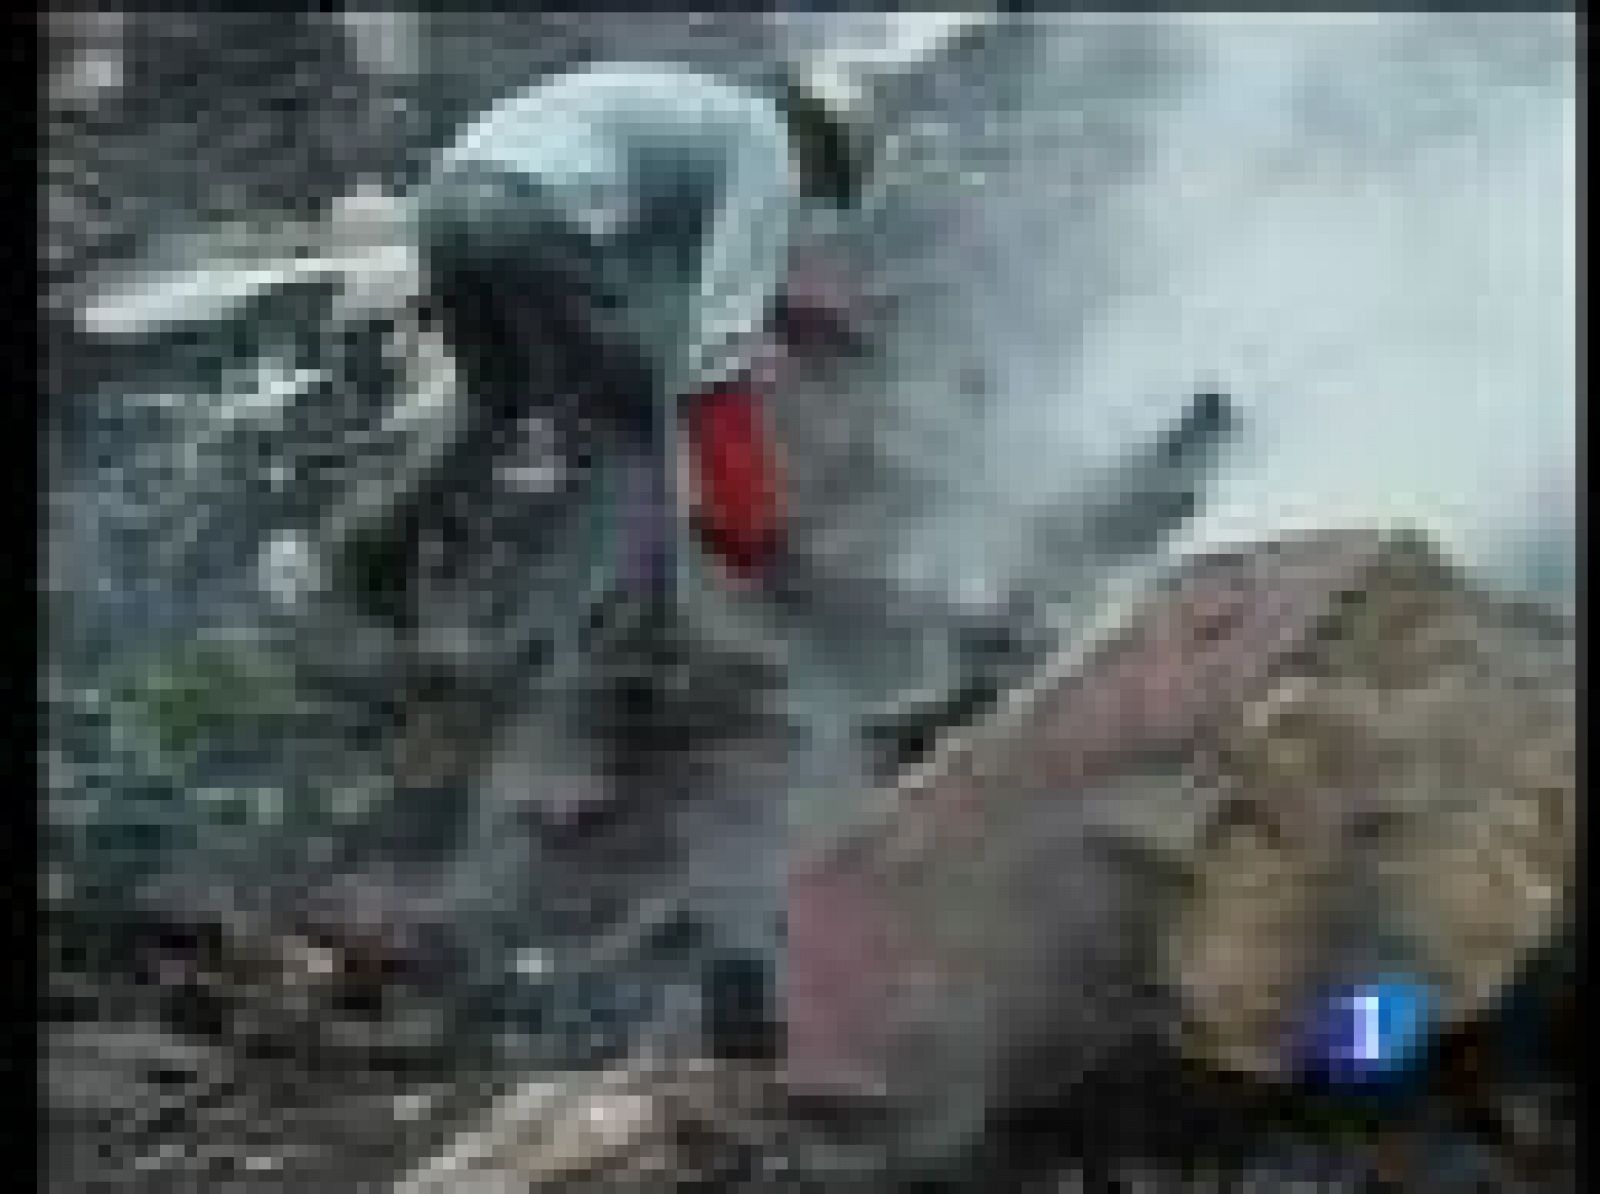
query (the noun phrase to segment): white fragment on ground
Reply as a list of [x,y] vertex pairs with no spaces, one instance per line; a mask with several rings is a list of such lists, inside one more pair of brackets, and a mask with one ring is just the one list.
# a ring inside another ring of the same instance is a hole
[[261,587],[276,601],[285,606],[294,606],[320,587],[322,579],[320,564],[312,547],[305,536],[292,532],[284,532],[271,539],[263,551],[259,567]]
[[425,1119],[438,1102],[438,1096],[429,1092],[410,1091],[397,1096],[394,1101],[394,1113],[396,1118],[404,1122],[416,1122]]
[[515,973],[524,978],[537,979],[544,977],[551,970],[551,960],[547,951],[535,948],[529,948],[519,952],[513,960],[512,967]]
[[423,17],[417,12],[353,10],[347,9],[336,15],[343,26],[355,56],[364,69],[378,75],[406,76],[417,71],[422,42],[419,27]]
[[79,307],[79,326],[92,335],[114,338],[150,336],[180,325],[218,321],[235,315],[242,305],[267,292],[309,282],[336,281],[339,286],[332,313],[336,323],[366,318],[405,307],[422,289],[423,272],[402,198],[392,193],[366,185],[337,200],[326,220],[308,224],[288,224],[264,230],[240,227],[213,229],[172,247],[177,264],[136,269],[101,288]]

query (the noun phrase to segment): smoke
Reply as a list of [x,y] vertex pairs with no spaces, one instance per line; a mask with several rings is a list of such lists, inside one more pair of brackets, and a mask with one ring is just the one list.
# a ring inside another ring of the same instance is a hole
[[[1083,501],[1116,484],[1116,465],[1172,422],[1199,389],[1230,393],[1249,426],[1248,443],[1220,475],[1182,546],[1214,545],[1337,523],[1420,526],[1491,581],[1569,598],[1575,582],[1576,87],[1574,22],[1560,15],[1165,16],[1039,18],[1024,51],[992,68],[981,133],[945,135],[946,173],[964,181],[919,202],[941,214],[921,268],[925,302],[910,301],[883,400],[910,428],[942,495],[899,544],[903,559],[988,590],[1028,568],[1025,515]],[[959,390],[976,377],[984,397],[976,405]]]
[[[850,525],[877,556],[859,567],[883,570],[896,586],[960,606],[983,606],[1003,597],[1021,575],[1036,573],[1028,516],[1087,498],[1109,482],[1104,473],[1149,440],[1123,430],[1107,445],[1101,419],[1069,389],[1071,367],[1092,314],[1121,293],[1130,245],[1115,199],[1146,169],[1152,136],[1175,79],[1183,78],[1183,45],[1148,23],[1091,24],[1048,18],[1001,25],[948,51],[929,69],[879,75],[874,117],[881,145],[876,216],[846,233],[845,256],[870,275],[871,289],[891,297],[892,318],[870,370],[850,385],[854,442],[870,441],[878,458],[880,496],[829,510],[825,522]],[[1175,418],[1191,392],[1187,389],[1166,406]],[[850,55],[824,49],[817,53],[823,63]],[[841,506],[832,487],[821,496]]]
[[[1107,292],[1085,295],[1068,352],[1020,366],[1062,378],[1058,405],[1012,406],[1013,425],[996,430],[1010,477],[1042,476],[1069,444],[1081,455],[1124,450],[1129,438],[1146,435],[1197,387],[1212,385],[1234,395],[1252,428],[1249,446],[1224,473],[1185,540],[1189,546],[1255,539],[1297,527],[1379,523],[1422,526],[1490,580],[1569,595],[1575,581],[1576,83],[1570,18],[1508,15],[1459,20],[1416,17],[1207,17],[1163,26],[1165,36],[1184,40],[1193,69],[1173,101],[1143,108],[1143,160],[1137,175],[1110,195],[1098,228],[1116,230],[1118,263]],[[1074,264],[1018,230],[1007,261],[1013,291]],[[1029,327],[1026,310],[993,311],[992,327]]]

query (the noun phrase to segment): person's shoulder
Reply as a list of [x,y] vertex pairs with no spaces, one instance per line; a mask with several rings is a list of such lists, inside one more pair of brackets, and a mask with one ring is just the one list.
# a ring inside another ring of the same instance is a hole
[[787,141],[780,115],[763,96],[734,82],[683,65],[613,61],[574,68],[506,97],[472,123],[441,157],[441,167],[450,170],[470,162],[494,161],[526,171],[535,163],[596,163],[629,141],[668,137],[681,144],[707,143],[720,153],[747,152],[771,146],[773,157],[786,153]]
[[686,64],[640,60],[609,60],[590,63],[564,72],[547,80],[544,86],[552,92],[578,93],[583,92],[621,96],[637,96],[654,100],[664,96],[679,97],[691,102],[707,99],[745,103],[751,98],[749,91],[732,80]]
[[775,107],[768,97],[741,82],[683,64],[636,61],[611,61],[586,65],[546,81],[529,98],[529,103],[602,119],[608,116],[645,120],[655,124],[679,123],[708,130],[738,126],[780,124]]

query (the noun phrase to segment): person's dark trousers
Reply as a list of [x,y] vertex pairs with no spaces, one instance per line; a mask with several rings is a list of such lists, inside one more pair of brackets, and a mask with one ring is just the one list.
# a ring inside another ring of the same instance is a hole
[[781,1032],[778,1020],[774,987],[774,966],[770,960],[747,953],[725,952],[710,958],[704,969],[705,1032],[708,1050],[714,1058],[723,1060],[760,1061],[776,1059],[780,1050]]

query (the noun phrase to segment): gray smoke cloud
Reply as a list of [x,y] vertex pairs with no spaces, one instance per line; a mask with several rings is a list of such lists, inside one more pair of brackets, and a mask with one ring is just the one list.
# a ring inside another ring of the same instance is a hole
[[1088,466],[1113,460],[1171,419],[1198,386],[1231,393],[1251,427],[1248,445],[1218,479],[1205,510],[1183,538],[1187,547],[1262,537],[1287,528],[1400,521],[1429,531],[1495,581],[1569,596],[1575,583],[1576,111],[1575,26],[1570,16],[1501,14],[1467,19],[1390,15],[1217,16],[1051,20],[1041,73],[1062,103],[1039,103],[1031,119],[1056,125],[1075,112],[1082,132],[1056,152],[1018,161],[975,213],[990,271],[951,270],[948,300],[970,312],[997,397],[982,428],[983,466],[1001,510],[1057,499]]

